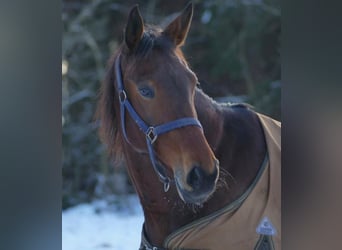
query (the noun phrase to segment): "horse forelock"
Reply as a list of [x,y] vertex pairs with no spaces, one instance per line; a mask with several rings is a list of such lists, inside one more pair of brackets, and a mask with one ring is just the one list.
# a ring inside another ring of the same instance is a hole
[[168,37],[164,36],[162,31],[159,27],[150,25],[146,25],[142,36],[139,42],[136,47],[133,51],[129,51],[127,47],[123,49],[123,53],[135,59],[138,59],[145,58],[150,55],[150,54],[153,50],[157,50],[165,52],[170,51],[170,52],[174,50],[175,48],[174,44],[172,42]]
[[157,43],[158,32],[152,29],[148,29],[150,30],[144,31],[143,35],[134,52],[135,56],[139,56],[143,57],[149,53],[153,48],[155,44],[156,41]]

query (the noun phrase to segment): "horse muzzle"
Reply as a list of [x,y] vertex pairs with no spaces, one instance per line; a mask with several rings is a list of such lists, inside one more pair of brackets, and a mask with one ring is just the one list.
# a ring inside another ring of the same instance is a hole
[[214,160],[215,164],[214,170],[210,173],[208,173],[200,166],[194,165],[187,175],[186,178],[182,178],[181,174],[175,174],[175,181],[178,193],[184,202],[193,204],[200,205],[207,201],[211,194],[215,191],[216,185],[219,175],[219,164],[218,160]]

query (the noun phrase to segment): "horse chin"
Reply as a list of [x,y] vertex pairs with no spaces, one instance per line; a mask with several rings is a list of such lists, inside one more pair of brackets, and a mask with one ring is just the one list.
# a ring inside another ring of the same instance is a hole
[[200,206],[208,200],[214,191],[215,190],[206,193],[196,194],[190,191],[188,191],[181,187],[182,186],[179,182],[177,178],[175,178],[175,180],[177,191],[182,201],[187,204],[194,204],[198,206]]

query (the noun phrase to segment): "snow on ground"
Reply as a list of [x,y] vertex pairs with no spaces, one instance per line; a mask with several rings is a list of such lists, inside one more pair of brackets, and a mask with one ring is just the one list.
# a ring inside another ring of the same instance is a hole
[[62,250],[131,250],[138,249],[140,244],[141,232],[143,221],[143,214],[137,197],[133,195],[120,200],[116,198],[110,202],[103,200],[96,201],[89,204],[81,204],[63,211],[62,216]]

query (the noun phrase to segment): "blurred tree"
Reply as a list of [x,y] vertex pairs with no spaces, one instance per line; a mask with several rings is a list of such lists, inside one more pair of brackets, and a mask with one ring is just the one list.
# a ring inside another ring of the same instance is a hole
[[[63,151],[63,208],[98,197],[102,197],[107,194],[133,192],[123,166],[112,167],[97,136],[98,123],[94,119],[98,91],[105,72],[106,62],[121,42],[123,31],[129,10],[137,2],[147,23],[166,25],[188,2],[184,0],[165,1],[157,0],[141,1],[133,0],[95,0],[91,1],[63,0],[62,20],[63,24],[62,59],[62,71]],[[197,75],[205,92],[215,98],[237,96],[238,100],[246,101],[255,106],[256,110],[280,120],[280,92],[281,88],[280,73],[280,0],[209,0],[195,2],[195,11],[192,26],[184,50],[186,56]]]

